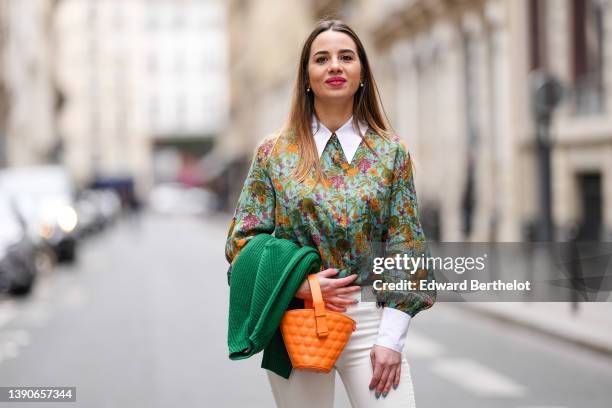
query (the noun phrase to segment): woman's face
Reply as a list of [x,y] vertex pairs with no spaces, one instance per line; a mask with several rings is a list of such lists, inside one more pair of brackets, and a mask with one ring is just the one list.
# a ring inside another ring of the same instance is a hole
[[309,85],[316,98],[322,100],[333,100],[352,99],[360,85],[361,73],[361,64],[357,52],[356,44],[350,36],[341,32],[329,30],[318,35],[312,43],[308,65]]

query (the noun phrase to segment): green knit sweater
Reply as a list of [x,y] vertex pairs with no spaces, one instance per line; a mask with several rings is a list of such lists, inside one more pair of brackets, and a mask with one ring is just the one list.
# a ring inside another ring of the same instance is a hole
[[282,337],[279,326],[284,313],[287,309],[303,307],[303,302],[293,296],[308,274],[318,272],[321,264],[321,259],[317,250],[310,247],[300,247],[291,241],[275,238],[268,234],[257,234],[240,252],[233,263],[230,281],[230,297],[228,331],[229,358],[233,360],[245,359],[263,350],[264,354],[261,367],[268,369],[288,379],[292,368]]

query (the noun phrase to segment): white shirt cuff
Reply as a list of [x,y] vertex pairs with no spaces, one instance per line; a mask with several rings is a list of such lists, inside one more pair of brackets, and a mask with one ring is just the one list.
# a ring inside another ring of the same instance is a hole
[[411,317],[409,314],[393,308],[384,307],[378,333],[378,337],[375,344],[389,348],[401,353],[403,349]]

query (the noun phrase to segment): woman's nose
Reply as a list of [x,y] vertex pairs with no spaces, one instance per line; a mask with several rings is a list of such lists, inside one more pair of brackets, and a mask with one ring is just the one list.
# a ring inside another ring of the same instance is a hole
[[341,67],[339,63],[338,59],[333,58],[331,61],[330,66],[330,71],[336,71],[340,69],[341,69]]

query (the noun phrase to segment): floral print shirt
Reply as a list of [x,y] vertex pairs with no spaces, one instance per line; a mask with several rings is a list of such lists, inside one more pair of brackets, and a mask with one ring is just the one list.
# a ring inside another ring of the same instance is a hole
[[[231,263],[250,238],[260,233],[273,233],[276,237],[290,240],[300,245],[317,248],[322,258],[322,269],[335,268],[339,270],[337,279],[356,272],[360,274],[354,284],[366,285],[371,283],[363,272],[363,265],[371,261],[374,246],[381,242],[388,256],[399,253],[417,257],[426,254],[427,248],[424,234],[418,216],[417,202],[410,157],[406,148],[397,136],[388,139],[379,135],[369,127],[350,162],[344,156],[336,136],[331,137],[319,160],[324,177],[318,183],[313,169],[303,182],[298,181],[292,174],[298,162],[298,146],[293,132],[268,137],[259,144],[243,187],[229,230],[225,251],[227,260]],[[431,307],[435,300],[435,291],[410,290],[406,291],[379,291],[376,295],[379,302],[413,316],[421,310]],[[433,271],[424,269],[413,271],[395,269],[380,275],[385,282],[433,280]]]

